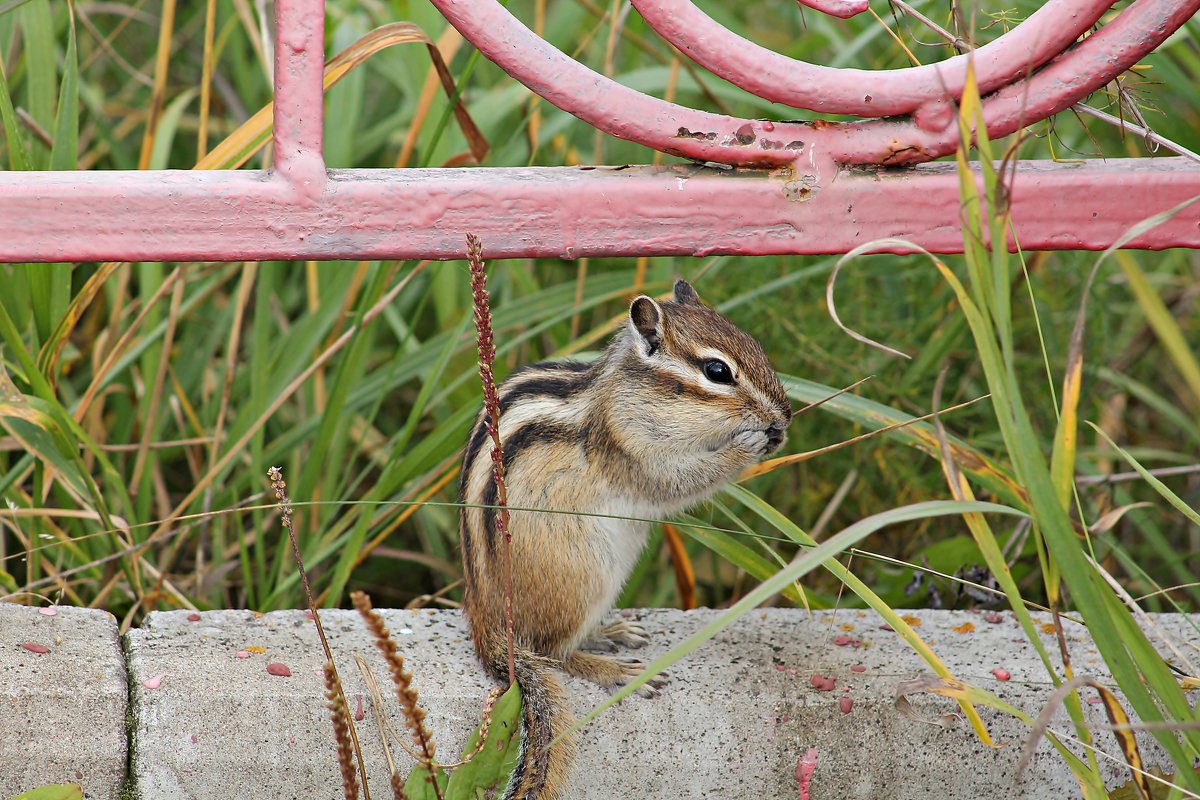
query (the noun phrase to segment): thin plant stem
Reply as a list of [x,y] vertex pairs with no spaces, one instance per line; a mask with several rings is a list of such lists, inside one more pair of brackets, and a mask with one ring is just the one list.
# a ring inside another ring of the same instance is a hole
[[492,458],[494,479],[497,487],[497,527],[503,541],[503,578],[505,625],[509,685],[515,682],[514,637],[512,598],[511,532],[509,523],[503,454],[499,431],[499,401],[494,379],[493,366],[495,354],[488,292],[486,286],[486,271],[482,256],[482,242],[476,237],[468,232],[467,239],[477,337],[480,373],[483,388],[486,413],[485,426],[493,442]]
[[[332,651],[329,645],[315,604],[291,519],[292,511],[289,498],[286,493],[286,486],[281,469],[273,466],[268,469],[268,475],[280,509],[282,523],[287,532],[310,612],[314,621],[317,632],[328,663],[332,665],[334,661]],[[371,800],[367,784],[365,767],[355,727],[351,721],[348,726],[360,773],[363,778],[363,790],[366,800]],[[342,704],[349,707],[339,680],[336,684],[336,691]]]

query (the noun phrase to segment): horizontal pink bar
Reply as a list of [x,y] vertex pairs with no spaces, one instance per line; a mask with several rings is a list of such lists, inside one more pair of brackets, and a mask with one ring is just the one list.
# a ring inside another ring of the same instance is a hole
[[[263,172],[169,172],[0,173],[0,218],[6,222],[0,242],[0,261],[351,259],[461,259],[467,231],[482,237],[488,258],[739,254],[840,253],[877,238],[904,237],[936,253],[962,252],[959,193],[953,164],[930,164],[907,170],[844,170],[819,182],[784,171],[722,170],[691,165],[660,167],[564,167],[516,169],[334,170],[316,198]],[[1182,158],[1093,161],[1072,165],[1022,161],[1013,181],[1012,208],[1019,238],[1025,249],[1104,249],[1132,224],[1200,194],[1200,166]],[[1200,248],[1199,203],[1135,240],[1131,246],[1152,249],[1182,246]]]
[[[847,114],[863,117],[881,117],[910,113],[925,103],[961,97],[969,58],[964,54],[937,63],[895,70],[837,69],[796,60],[768,50],[724,28],[687,0],[633,0],[634,6],[655,31],[709,71],[754,94],[774,102],[824,113]],[[1113,5],[1113,0],[1051,0],[1013,30],[973,52],[979,90],[983,95],[1018,79],[1066,49]]]

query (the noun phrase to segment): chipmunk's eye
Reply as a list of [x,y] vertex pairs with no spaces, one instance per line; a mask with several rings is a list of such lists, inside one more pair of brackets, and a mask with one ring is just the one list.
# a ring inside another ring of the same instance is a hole
[[710,381],[720,384],[734,384],[734,379],[731,368],[725,362],[718,359],[708,359],[703,364],[703,371],[705,375]]

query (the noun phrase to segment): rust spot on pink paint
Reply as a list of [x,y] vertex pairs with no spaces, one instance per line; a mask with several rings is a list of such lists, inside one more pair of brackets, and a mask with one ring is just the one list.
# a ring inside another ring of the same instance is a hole
[[880,160],[881,165],[896,165],[912,163],[923,159],[923,149],[917,144],[905,144],[893,139],[888,145],[885,153]]
[[754,127],[751,123],[746,123],[739,127],[735,133],[735,137],[738,144],[743,145],[751,145],[756,139],[756,135]]
[[839,123],[823,119],[817,119],[805,122],[806,126],[815,131],[820,131],[840,127]]
[[31,642],[26,642],[21,645],[25,650],[37,654],[45,654],[50,652],[48,647],[39,643]]
[[282,677],[290,677],[292,673],[286,665],[278,662],[272,662],[267,665],[266,670],[270,675]]
[[717,137],[716,132],[709,132],[693,131],[689,130],[685,127],[680,127],[676,134],[676,138],[688,139],[692,139],[700,141],[715,141]]
[[853,699],[847,696],[843,696],[838,699],[838,707],[842,714],[850,714],[853,707]]
[[820,191],[815,176],[809,175],[804,175],[795,180],[786,182],[783,187],[783,194],[785,199],[796,202],[805,202],[813,198]]
[[800,800],[810,800],[811,783],[818,761],[818,752],[816,748],[810,748],[797,762],[795,773]]

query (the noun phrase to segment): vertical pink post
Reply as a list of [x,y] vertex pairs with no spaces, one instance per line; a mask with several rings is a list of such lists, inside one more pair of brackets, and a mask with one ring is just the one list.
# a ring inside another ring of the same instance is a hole
[[322,193],[326,177],[322,148],[323,128],[324,0],[275,0],[275,54],[274,119],[275,175],[287,183],[302,198],[315,199]]

